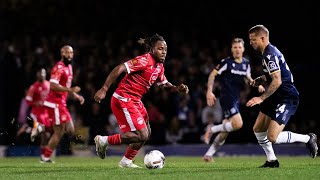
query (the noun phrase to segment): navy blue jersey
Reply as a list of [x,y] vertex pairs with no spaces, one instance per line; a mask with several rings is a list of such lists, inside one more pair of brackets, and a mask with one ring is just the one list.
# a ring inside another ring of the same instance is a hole
[[215,69],[220,77],[221,90],[220,94],[221,98],[225,99],[226,98],[230,102],[234,102],[239,100],[240,92],[244,86],[245,83],[244,78],[251,75],[251,71],[250,64],[248,59],[244,58],[243,59],[241,63],[238,63],[233,60],[235,59],[231,57],[227,57],[229,58],[222,59],[220,63],[215,67]]
[[240,93],[243,88],[245,84],[245,80],[244,80],[246,76],[251,76],[251,70],[249,62],[249,60],[245,58],[243,58],[241,63],[237,63],[234,59],[233,57],[229,57],[225,59],[222,59],[220,63],[215,67],[215,70],[219,76],[219,81],[221,85],[220,94],[220,100],[221,106],[223,110],[224,116],[224,118],[229,118],[234,115],[238,113],[239,113],[239,101]]
[[268,84],[270,84],[272,80],[270,74],[280,71],[281,73],[281,77],[282,83],[280,87],[278,88],[274,94],[269,97],[273,99],[275,98],[286,99],[297,99],[299,95],[299,93],[294,85],[294,82],[293,77],[288,65],[287,64],[283,55],[276,47],[270,44],[264,50],[262,64],[264,73],[267,79]]

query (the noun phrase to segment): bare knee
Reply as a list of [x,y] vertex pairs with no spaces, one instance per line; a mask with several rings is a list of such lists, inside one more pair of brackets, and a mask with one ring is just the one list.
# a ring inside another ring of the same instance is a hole
[[72,121],[71,121],[67,123],[66,122],[66,126],[65,129],[66,127],[65,131],[70,134],[74,134],[75,132],[75,130],[74,125]]
[[243,124],[242,118],[241,118],[240,114],[238,114],[234,116],[229,120],[224,120],[223,123],[230,122],[231,122],[233,130],[234,131],[239,129],[242,128]]
[[260,112],[257,118],[253,127],[253,131],[256,133],[267,132],[270,122],[271,118],[267,116]]
[[140,131],[139,135],[140,135],[139,139],[141,140],[139,141],[147,141],[149,137],[149,135],[148,131]]
[[238,130],[238,129],[242,128],[243,124],[243,122],[241,121],[232,121],[232,126],[234,130]]
[[277,139],[277,135],[271,134],[268,133],[267,137],[270,142],[275,143]]
[[61,125],[59,126],[55,126],[54,129],[54,133],[53,134],[59,137],[62,137],[63,136],[65,132],[63,127]]
[[267,131],[267,127],[262,126],[264,125],[258,124],[257,123],[253,126],[253,130],[255,133],[266,132]]

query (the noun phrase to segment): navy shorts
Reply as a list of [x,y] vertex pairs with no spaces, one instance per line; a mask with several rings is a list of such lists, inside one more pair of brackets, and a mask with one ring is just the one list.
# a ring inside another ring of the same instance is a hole
[[239,103],[238,101],[232,102],[233,101],[229,102],[228,101],[221,98],[220,102],[222,110],[223,110],[223,114],[225,119],[228,119],[234,115],[240,113],[239,108]]
[[276,121],[277,123],[281,125],[282,124],[286,125],[290,119],[295,113],[298,107],[299,103],[299,99],[268,99],[268,97],[265,101],[260,104],[260,111],[270,117],[271,119]]

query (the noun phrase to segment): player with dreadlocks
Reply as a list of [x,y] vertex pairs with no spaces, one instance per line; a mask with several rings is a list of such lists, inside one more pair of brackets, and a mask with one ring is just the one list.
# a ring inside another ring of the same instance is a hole
[[189,89],[186,85],[182,84],[178,86],[173,85],[169,82],[164,74],[164,63],[167,53],[167,46],[166,42],[162,36],[156,34],[147,38],[138,40],[139,44],[144,45],[146,49],[146,53],[136,57],[116,66],[107,77],[101,89],[97,91],[94,97],[95,101],[99,103],[105,98],[106,93],[115,80],[123,73],[127,73],[119,83],[117,88],[113,94],[111,101],[111,107],[112,111],[116,117],[117,121],[122,133],[106,136],[97,135],[94,139],[96,146],[96,150],[97,154],[100,158],[104,159],[106,155],[106,150],[109,145],[129,144],[124,156],[119,163],[119,167],[124,168],[141,168],[136,165],[132,161],[140,149],[151,135],[151,130],[149,122],[149,118],[145,107],[141,99],[144,94],[149,90],[152,85],[156,82],[158,86],[176,90],[178,92],[183,95],[188,93]]

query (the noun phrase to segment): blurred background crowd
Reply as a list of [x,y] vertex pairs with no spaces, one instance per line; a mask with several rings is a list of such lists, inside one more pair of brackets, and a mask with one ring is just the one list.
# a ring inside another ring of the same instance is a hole
[[[165,63],[165,75],[172,84],[186,83],[190,90],[189,96],[181,97],[176,93],[163,90],[155,86],[144,96],[143,100],[149,113],[152,130],[152,137],[148,144],[173,144],[202,143],[202,136],[208,123],[212,122],[219,123],[222,119],[221,109],[217,106],[213,108],[206,105],[206,87],[208,75],[218,62],[229,55],[231,39],[235,37],[243,38],[246,43],[245,55],[251,62],[253,78],[261,74],[259,60],[248,44],[247,31],[252,25],[263,24],[269,28],[271,35],[269,40],[283,52],[294,76],[295,81],[301,96],[300,107],[286,128],[299,133],[313,132],[319,135],[319,121],[317,117],[317,94],[314,83],[306,83],[309,78],[313,82],[320,64],[316,61],[314,41],[312,34],[316,35],[315,28],[319,16],[312,9],[312,3],[299,6],[302,13],[280,13],[262,15],[253,8],[240,8],[239,4],[217,4],[213,7],[199,2],[169,2],[149,1],[139,5],[132,1],[88,1],[84,0],[74,1],[50,0],[42,1],[20,0],[2,0],[0,4],[0,53],[1,71],[0,144],[5,145],[30,143],[24,135],[27,122],[28,110],[24,98],[27,89],[36,79],[36,70],[43,67],[47,70],[48,78],[52,67],[60,59],[60,49],[62,45],[69,44],[74,48],[75,56],[73,67],[74,76],[73,84],[82,87],[81,93],[86,101],[84,106],[69,98],[68,105],[77,129],[77,137],[73,139],[83,144],[94,145],[93,138],[96,134],[105,135],[117,133],[119,129],[110,108],[110,99],[119,79],[107,94],[106,99],[99,104],[93,101],[94,93],[98,90],[113,67],[142,53],[143,49],[138,45],[137,40],[158,33],[164,37],[168,45],[168,54]],[[244,122],[243,128],[231,134],[227,141],[231,143],[256,143],[252,128],[258,109],[245,107],[246,100],[259,92],[252,87],[241,100],[241,111]],[[219,84],[215,93],[219,96]],[[298,9],[298,4],[292,6]]]

